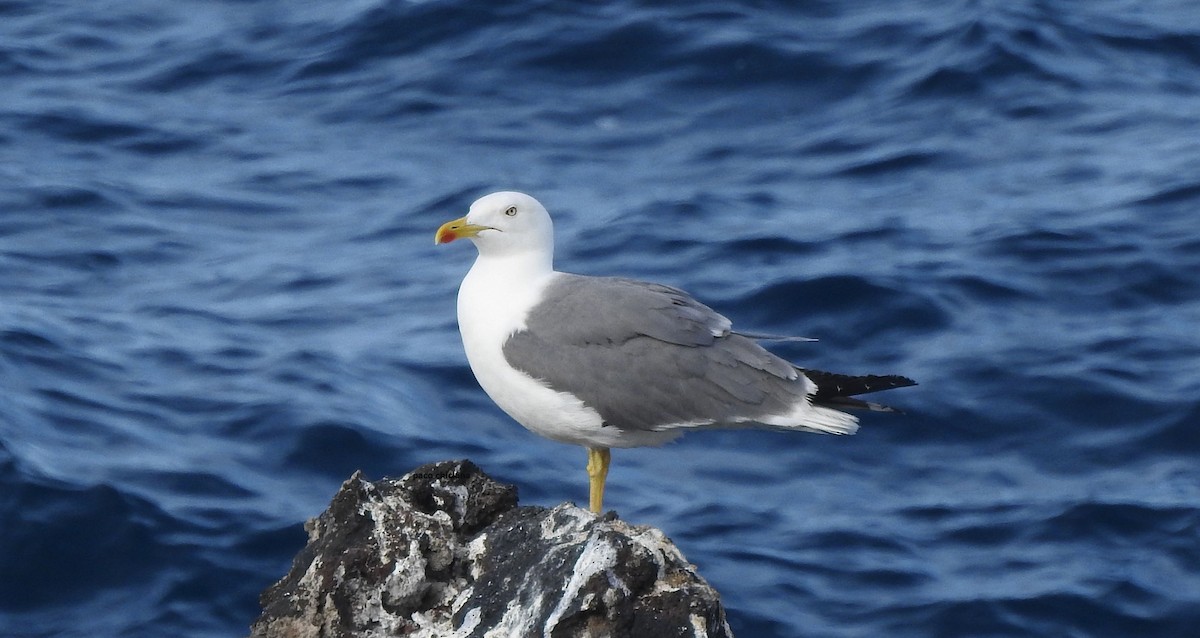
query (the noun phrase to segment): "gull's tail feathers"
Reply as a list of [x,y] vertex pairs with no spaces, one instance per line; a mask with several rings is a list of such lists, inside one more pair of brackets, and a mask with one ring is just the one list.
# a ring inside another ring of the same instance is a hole
[[857,417],[839,410],[814,404],[808,396],[797,401],[788,413],[759,418],[756,422],[787,431],[801,431],[824,434],[847,435],[853,434],[859,429]]

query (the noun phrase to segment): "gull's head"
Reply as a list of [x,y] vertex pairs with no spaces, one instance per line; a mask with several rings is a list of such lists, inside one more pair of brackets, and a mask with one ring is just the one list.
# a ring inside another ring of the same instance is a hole
[[468,238],[475,244],[481,255],[497,255],[527,252],[553,253],[553,226],[548,212],[536,199],[523,193],[506,191],[489,194],[475,201],[466,216],[445,223],[438,230],[435,237],[435,244],[448,243],[461,238]]

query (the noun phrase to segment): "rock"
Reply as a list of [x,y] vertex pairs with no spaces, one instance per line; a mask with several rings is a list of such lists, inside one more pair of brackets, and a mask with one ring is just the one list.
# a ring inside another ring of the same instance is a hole
[[517,507],[516,487],[497,483],[466,460],[427,464],[401,478],[369,482],[358,472],[343,484],[327,511],[306,525],[310,542],[295,558],[290,573],[262,594],[263,615],[253,624],[251,638],[380,638],[388,636],[479,638],[552,637],[732,637],[719,597],[661,531],[647,526],[632,526],[610,515],[602,518],[568,503],[553,508]]

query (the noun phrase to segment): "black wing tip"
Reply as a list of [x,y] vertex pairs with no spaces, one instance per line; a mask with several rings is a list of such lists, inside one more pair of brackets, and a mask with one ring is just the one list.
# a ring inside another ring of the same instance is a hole
[[911,378],[900,375],[884,375],[880,378],[888,380],[891,384],[889,387],[881,389],[889,389],[915,386],[920,384]]
[[801,370],[802,373],[817,386],[817,391],[812,397],[813,404],[838,409],[854,409],[878,412],[887,412],[903,414],[903,411],[882,404],[864,401],[852,396],[917,385],[916,380],[900,375],[847,375],[816,370]]
[[818,400],[852,396],[917,385],[916,380],[900,375],[848,375],[802,368],[801,372],[817,386],[817,392],[814,398]]

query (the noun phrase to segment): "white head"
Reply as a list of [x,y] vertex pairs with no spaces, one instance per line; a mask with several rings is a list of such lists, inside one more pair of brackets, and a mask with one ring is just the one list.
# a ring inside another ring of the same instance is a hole
[[466,216],[443,224],[438,230],[434,240],[436,244],[448,243],[461,238],[468,238],[475,244],[481,256],[500,256],[527,253],[553,257],[553,225],[547,210],[533,197],[519,192],[504,191],[490,194],[475,201]]

